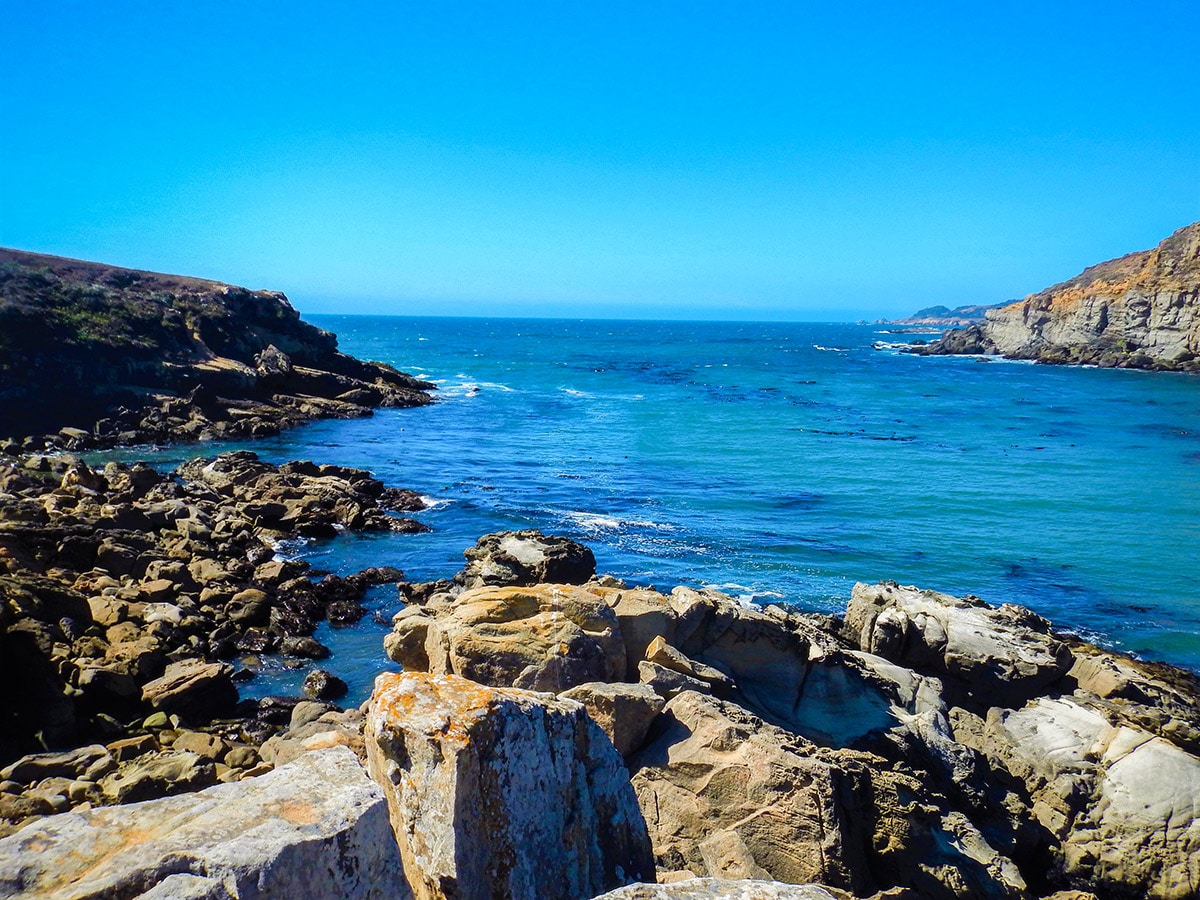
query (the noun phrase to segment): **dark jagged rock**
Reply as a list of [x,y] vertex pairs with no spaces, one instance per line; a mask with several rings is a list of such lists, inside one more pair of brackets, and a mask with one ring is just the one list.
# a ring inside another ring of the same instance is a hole
[[[360,599],[369,587],[402,579],[404,573],[386,565],[348,576],[313,577],[305,563],[274,558],[273,542],[313,531],[392,531],[400,520],[379,505],[390,489],[363,470],[298,461],[276,466],[241,451],[185,464],[172,475],[113,462],[95,470],[72,456],[31,456],[0,465],[0,675],[25,687],[0,708],[0,765],[28,752],[112,739],[157,711],[195,727],[234,713],[236,691],[229,659],[279,651],[293,657],[316,659],[329,656],[329,649],[310,637],[319,621],[350,625],[364,614]],[[287,721],[270,725],[255,713],[244,740],[260,743]],[[254,661],[242,661],[246,675],[253,675]],[[405,530],[426,526],[400,523]]]
[[28,443],[69,449],[268,435],[315,418],[368,416],[372,407],[409,407],[427,404],[434,386],[382,364],[360,361],[338,352],[336,336],[303,322],[282,293],[251,290],[202,279],[159,274],[0,248],[0,435],[40,435]]

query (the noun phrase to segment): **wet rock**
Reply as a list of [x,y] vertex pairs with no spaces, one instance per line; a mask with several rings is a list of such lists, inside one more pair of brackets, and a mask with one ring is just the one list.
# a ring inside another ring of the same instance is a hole
[[[385,789],[406,875],[419,897],[588,897],[631,881],[653,879],[654,868],[644,826],[619,755],[580,704],[510,689],[487,688],[454,676],[380,675],[367,714],[367,751],[370,772]],[[455,813],[469,807],[474,815]]]
[[307,635],[300,637],[284,637],[279,650],[285,655],[299,658],[314,659],[321,659],[328,658],[331,654],[330,649]]
[[[197,793],[46,818],[0,841],[0,892],[14,898],[181,897],[246,897],[253,896],[342,897],[357,900],[401,900],[411,897],[402,875],[382,793],[366,776],[354,755],[342,747],[307,754],[291,765],[254,779],[211,787]],[[202,872],[181,879],[180,872]]]
[[326,670],[315,669],[306,676],[302,688],[305,694],[317,699],[328,700],[338,699],[347,693],[348,687],[344,681]]

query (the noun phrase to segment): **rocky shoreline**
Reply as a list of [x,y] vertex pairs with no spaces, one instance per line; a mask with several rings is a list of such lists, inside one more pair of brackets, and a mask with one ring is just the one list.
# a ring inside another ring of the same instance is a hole
[[985,322],[950,331],[937,340],[908,350],[919,355],[997,355],[1046,363],[1200,373],[1200,223],[1194,223],[1175,232],[1156,247],[1092,266],[1077,276],[1001,308],[987,310]]
[[[149,322],[145,366],[127,367],[123,384],[103,380],[70,406],[47,404],[44,433],[0,444],[0,671],[11,688],[0,711],[0,894],[16,897],[87,897],[654,898],[1187,898],[1200,891],[1200,682],[1189,673],[1104,650],[1060,633],[1031,611],[886,583],[856,586],[843,617],[804,615],[776,606],[750,607],[714,590],[635,588],[597,572],[590,549],[531,530],[486,535],[465,552],[465,568],[437,582],[413,583],[387,566],[340,578],[276,556],[279,540],[357,531],[419,532],[420,496],[355,469],[300,460],[273,466],[247,450],[191,460],[169,473],[113,461],[95,467],[63,449],[160,439],[253,436],[321,414],[368,414],[370,406],[429,402],[420,381],[336,354],[334,338],[300,323],[281,296],[58,259],[42,267],[6,252],[7,316],[99,298]],[[383,674],[361,708],[339,709],[339,679],[319,665],[330,652],[312,637],[317,622],[356,623],[368,586],[397,584],[397,612],[379,655],[404,669]],[[275,652],[310,670],[304,696],[238,700],[244,657]],[[31,377],[5,382],[6,395],[30,403]],[[69,287],[86,274],[99,294]]]
[[[421,897],[766,897],[986,898],[1191,897],[1200,881],[1200,683],[1186,672],[1113,653],[1062,635],[1030,611],[886,583],[856,586],[845,617],[801,615],[778,607],[750,608],[719,592],[678,588],[666,594],[595,575],[586,547],[533,531],[488,535],[466,553],[468,565],[451,580],[403,587],[404,604],[384,647],[405,672],[379,676],[372,698],[357,711],[292,700],[263,701],[234,736],[228,719],[189,728],[171,719],[157,731],[61,753],[28,755],[3,769],[6,793],[25,786],[24,799],[60,790],[70,811],[38,809],[0,842],[0,883],[12,896],[280,896],[293,882],[276,860],[322,871],[317,896]],[[230,820],[271,836],[254,850],[199,812],[219,802]],[[129,830],[163,836],[135,853],[79,852],[79,843],[107,847]],[[195,822],[188,850],[173,845],[164,825],[182,815]],[[274,804],[302,803],[290,825],[263,807],[265,795]],[[183,775],[154,784],[145,772],[172,759]],[[250,724],[266,717],[271,737],[256,745]],[[362,802],[326,800],[332,786]],[[344,850],[335,865],[328,861],[328,841]],[[79,882],[81,866],[104,878]],[[547,573],[575,581],[543,582]]]

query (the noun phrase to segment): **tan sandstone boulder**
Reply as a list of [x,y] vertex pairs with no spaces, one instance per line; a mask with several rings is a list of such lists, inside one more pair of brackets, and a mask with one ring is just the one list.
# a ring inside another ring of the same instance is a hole
[[556,692],[587,682],[619,680],[626,667],[625,646],[616,616],[602,599],[582,587],[546,584],[529,587],[485,587],[466,591],[441,606],[410,607],[396,617],[392,634],[385,640],[385,649],[392,659],[411,670],[458,675],[481,684]]
[[43,818],[0,841],[0,895],[10,899],[83,900],[106,898],[164,898],[337,897],[349,900],[404,900],[411,896],[401,872],[383,795],[348,749],[338,748],[309,753],[292,764],[262,776],[179,796]]
[[453,675],[383,674],[377,680],[366,718],[367,761],[372,775],[384,788],[405,871],[417,898],[585,898],[634,881],[653,881],[655,869],[645,825],[623,762],[602,730],[587,716],[581,703],[520,690],[486,687]]

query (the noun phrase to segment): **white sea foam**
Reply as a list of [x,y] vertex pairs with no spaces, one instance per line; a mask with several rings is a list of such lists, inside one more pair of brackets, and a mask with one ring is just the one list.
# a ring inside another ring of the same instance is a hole
[[440,509],[450,505],[453,501],[450,499],[437,498],[426,495],[420,495],[420,499],[427,510]]
[[272,539],[268,537],[263,539],[274,552],[273,559],[277,561],[291,561],[300,557],[308,545],[312,543],[312,539],[305,537],[295,537],[279,539]]
[[560,391],[570,396],[583,398],[590,397],[591,393],[569,388],[559,388]]
[[484,391],[496,391],[510,393],[514,392],[513,388],[501,383],[474,380],[463,374],[454,377],[460,380],[444,379],[436,381],[439,386],[439,395],[450,398],[474,398]]
[[848,352],[849,348],[829,347],[818,344],[813,344],[812,347],[818,351],[833,352]]
[[644,529],[662,531],[675,531],[675,526],[668,524],[645,520],[625,519],[609,515],[579,511],[568,511],[558,513],[582,528],[597,530],[609,530]]

